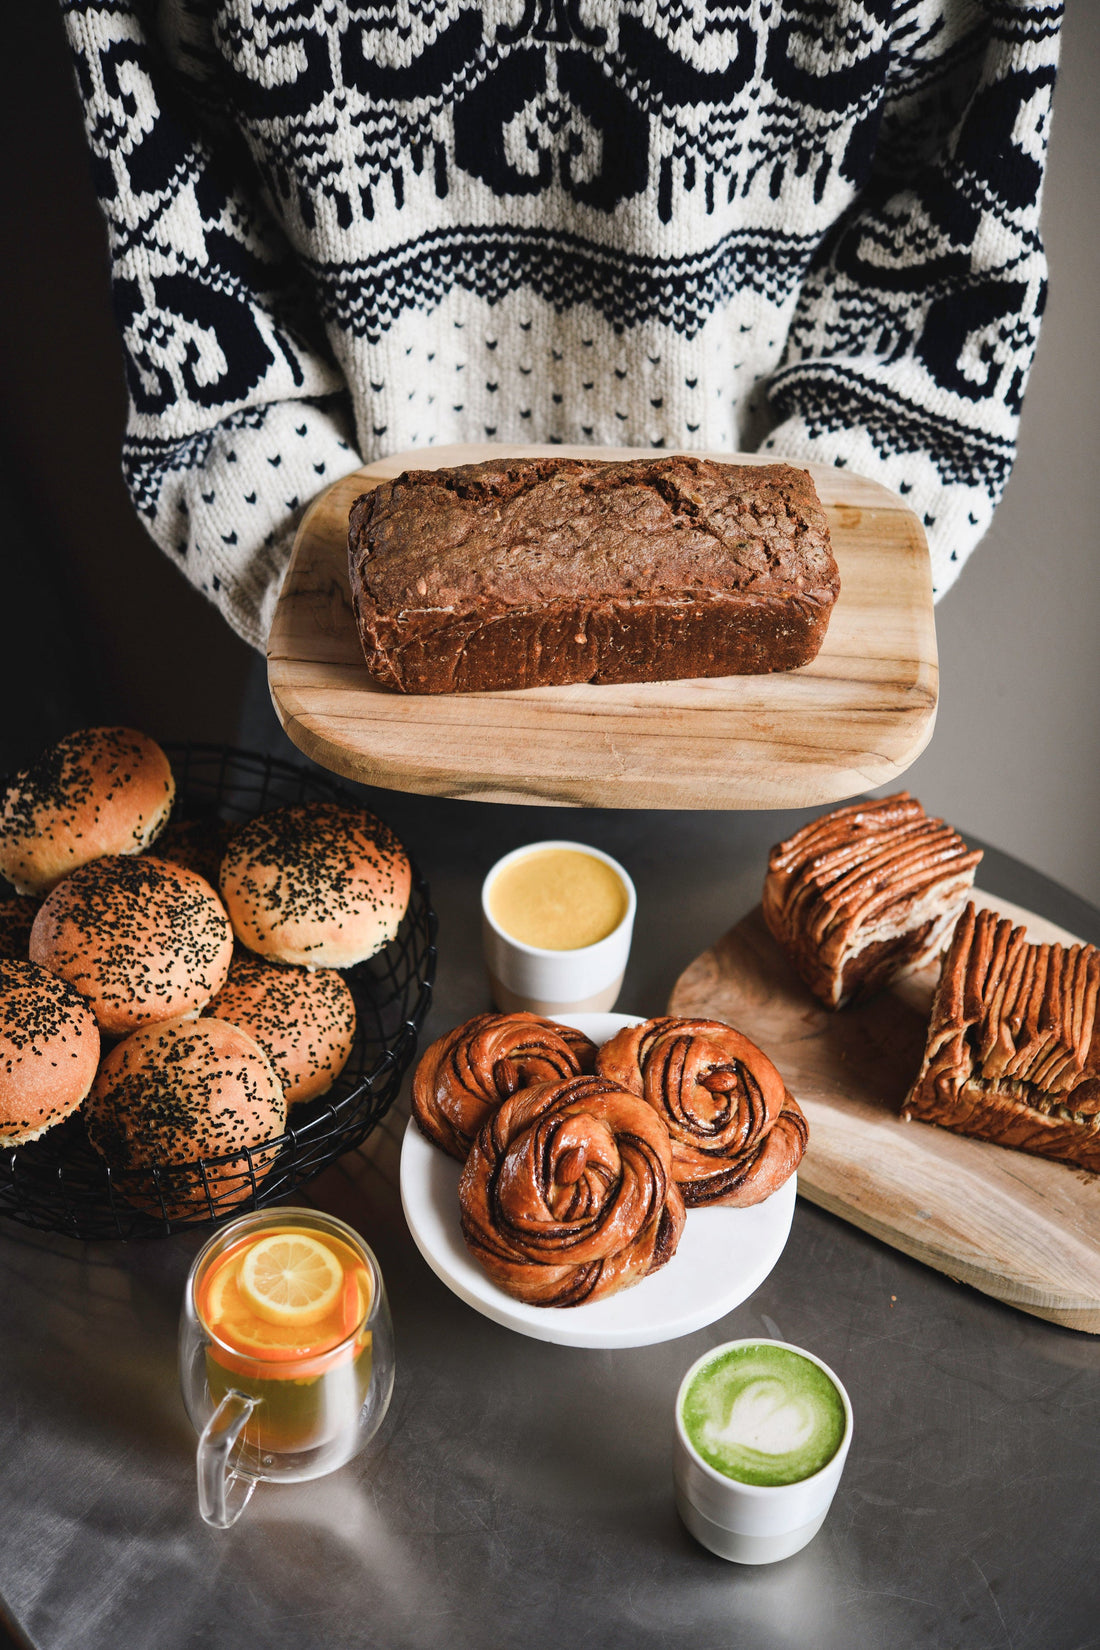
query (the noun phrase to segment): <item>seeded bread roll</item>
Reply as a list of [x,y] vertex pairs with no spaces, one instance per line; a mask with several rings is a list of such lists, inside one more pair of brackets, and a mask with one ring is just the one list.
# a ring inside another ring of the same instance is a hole
[[236,827],[214,815],[170,820],[156,840],[155,857],[196,872],[214,887],[218,886],[221,863],[230,839]]
[[45,894],[72,870],[101,856],[137,854],[149,846],[167,820],[176,790],[167,757],[157,744],[142,733],[127,728],[92,728],[73,733],[42,754],[31,767],[15,776],[0,805],[0,872],[23,894]]
[[[211,1197],[223,1208],[249,1196],[255,1188],[245,1148],[253,1150],[252,1172],[269,1167],[276,1151],[259,1150],[284,1132],[287,1107],[282,1088],[263,1050],[245,1031],[218,1019],[174,1020],[136,1032],[111,1050],[103,1060],[85,1107],[86,1128],[92,1145],[114,1171],[169,1167],[161,1189],[167,1215],[174,1218]],[[130,1195],[123,1181],[122,1190],[136,1204],[159,1207],[159,1199]],[[188,1169],[201,1160],[228,1157],[229,1162]]]
[[226,984],[204,1012],[246,1030],[265,1051],[283,1087],[288,1104],[310,1100],[328,1091],[348,1060],[355,1038],[356,1014],[353,997],[343,977],[334,970],[270,964],[243,951],[235,955]]
[[111,1037],[124,1036],[145,1025],[201,1010],[225,982],[233,952],[233,937],[228,915],[211,886],[195,873],[145,855],[102,858],[76,870],[53,890],[37,913],[31,933],[30,958],[72,983],[91,1006],[101,1030]]
[[407,907],[411,884],[409,861],[393,832],[367,810],[331,802],[276,809],[247,823],[233,837],[222,864],[220,886],[236,935],[247,948],[271,960],[310,967],[349,968],[375,954],[394,936]]
[[13,1147],[34,1139],[73,1113],[85,1098],[95,1077],[100,1048],[100,1036],[90,1009],[74,988],[28,960],[0,959],[0,1144]]
[[737,465],[677,454],[630,461],[546,457],[504,458],[449,469],[408,471],[355,500],[349,519],[349,568],[354,607],[368,671],[378,683],[409,693],[449,693],[569,684],[649,681],[790,670],[810,662],[821,646],[840,585],[826,518],[809,473],[786,464]]

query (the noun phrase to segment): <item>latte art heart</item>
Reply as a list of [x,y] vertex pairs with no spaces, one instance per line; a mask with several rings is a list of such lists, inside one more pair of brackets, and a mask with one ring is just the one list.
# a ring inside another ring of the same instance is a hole
[[703,1432],[709,1449],[719,1450],[737,1447],[770,1456],[784,1456],[806,1448],[812,1441],[818,1419],[813,1404],[804,1396],[792,1393],[777,1378],[765,1377],[751,1381],[736,1394],[727,1420],[723,1426],[708,1425]]

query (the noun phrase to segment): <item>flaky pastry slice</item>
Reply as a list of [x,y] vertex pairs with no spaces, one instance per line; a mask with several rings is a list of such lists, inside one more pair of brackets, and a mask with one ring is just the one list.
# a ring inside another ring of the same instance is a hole
[[1100,951],[1091,946],[1028,943],[1024,929],[970,902],[957,923],[934,1001],[921,1070],[906,1100],[903,1115],[1094,1170],[1100,1170],[1100,1043],[1095,1038],[1100,975]]
[[763,913],[770,929],[814,994],[829,1008],[839,1008],[851,1000],[868,996],[935,957],[944,947],[973,882],[982,851],[970,849],[952,826],[927,815],[919,802],[903,791],[887,798],[840,808],[812,822],[772,850],[763,893]]

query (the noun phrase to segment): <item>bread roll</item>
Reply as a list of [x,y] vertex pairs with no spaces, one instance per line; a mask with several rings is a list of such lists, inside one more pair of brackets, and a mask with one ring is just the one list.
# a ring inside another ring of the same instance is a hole
[[[145,1028],[114,1047],[104,1058],[86,1104],[85,1118],[89,1140],[114,1171],[167,1167],[160,1186],[166,1213],[172,1218],[206,1202],[207,1194],[225,1207],[252,1195],[254,1182],[244,1148],[261,1148],[284,1132],[287,1107],[281,1086],[262,1049],[245,1031],[218,1019],[178,1020]],[[123,1194],[142,1207],[159,1206],[159,1198],[128,1192],[124,1181]],[[275,1153],[255,1152],[252,1171],[269,1167]],[[229,1157],[226,1163],[188,1169],[203,1159]]]
[[216,888],[219,880],[221,862],[231,837],[237,827],[215,815],[207,815],[199,817],[170,820],[155,842],[155,857],[196,872]]
[[310,1100],[327,1092],[346,1064],[353,1045],[356,1028],[356,1012],[353,997],[343,977],[334,970],[271,964],[246,952],[239,952],[232,961],[228,980],[204,1012],[247,1031],[264,1050],[284,1089],[288,1104]]
[[0,1144],[14,1147],[36,1138],[74,1112],[88,1093],[96,1073],[101,1040],[93,1015],[78,991],[29,960],[0,959]]
[[11,782],[0,806],[0,872],[23,894],[45,894],[72,870],[101,856],[137,854],[149,846],[168,818],[176,789],[167,757],[156,743],[140,732],[124,728],[90,728],[66,736]]
[[276,809],[249,822],[235,834],[222,863],[220,885],[237,937],[251,950],[272,960],[312,967],[347,968],[374,955],[394,936],[407,907],[411,883],[410,863],[393,832],[367,810],[332,802]]
[[202,1009],[225,982],[234,948],[230,921],[213,888],[194,872],[144,856],[101,858],[73,872],[50,893],[34,920],[30,948],[32,959],[71,983],[88,1000],[101,1030],[111,1036],[124,1036],[142,1026]]

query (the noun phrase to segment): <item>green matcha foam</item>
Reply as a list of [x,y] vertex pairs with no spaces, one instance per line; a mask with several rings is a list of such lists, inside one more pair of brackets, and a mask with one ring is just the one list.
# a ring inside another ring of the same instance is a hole
[[747,1484],[771,1486],[790,1484],[812,1476],[831,1460],[842,1442],[846,1424],[845,1407],[835,1384],[817,1364],[789,1349],[766,1344],[751,1344],[730,1349],[702,1367],[691,1382],[682,1404],[683,1424],[689,1440],[702,1459],[721,1474]]

